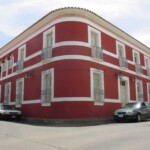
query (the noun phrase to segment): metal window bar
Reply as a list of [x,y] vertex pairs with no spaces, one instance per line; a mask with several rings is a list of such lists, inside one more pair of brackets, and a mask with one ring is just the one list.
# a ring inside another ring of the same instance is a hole
[[138,96],[138,101],[143,101],[143,93],[139,93]]
[[122,57],[120,57],[119,60],[120,67],[128,68],[128,63],[126,58]]
[[24,61],[23,60],[19,60],[16,65],[16,70],[18,71],[23,69],[23,65]]
[[[94,98],[95,102],[103,102],[104,100],[104,90],[102,89],[94,88]],[[97,99],[97,95],[99,98],[100,99]]]
[[136,72],[141,73],[142,73],[142,66],[140,64],[136,64]]
[[150,68],[147,68],[147,76],[150,77]]
[[22,94],[20,93],[16,95],[16,103],[17,105],[21,105],[22,101]]
[[50,58],[52,58],[52,47],[46,47],[48,48],[44,48],[41,52],[41,58],[42,60],[46,60]]
[[5,96],[4,99],[4,104],[9,104],[9,96]]
[[51,89],[49,88],[47,88],[41,91],[42,100],[42,103],[49,103],[51,100]]
[[94,46],[93,45],[91,49],[92,51],[92,57],[94,58],[98,58],[102,60],[103,60],[103,49],[100,47]]

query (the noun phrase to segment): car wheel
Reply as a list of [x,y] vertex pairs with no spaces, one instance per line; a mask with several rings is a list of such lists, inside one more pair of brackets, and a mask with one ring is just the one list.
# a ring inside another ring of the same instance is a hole
[[139,114],[137,114],[137,122],[141,122],[141,115]]

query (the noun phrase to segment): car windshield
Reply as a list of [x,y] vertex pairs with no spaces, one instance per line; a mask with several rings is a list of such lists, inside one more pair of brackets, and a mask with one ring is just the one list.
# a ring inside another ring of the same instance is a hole
[[125,105],[124,108],[140,108],[140,103],[129,103]]
[[14,110],[14,107],[9,105],[2,105],[2,109],[5,110]]

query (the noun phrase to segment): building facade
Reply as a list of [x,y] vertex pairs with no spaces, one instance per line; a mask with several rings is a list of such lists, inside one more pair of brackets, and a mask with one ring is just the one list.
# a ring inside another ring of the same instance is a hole
[[83,9],[75,8],[64,8],[51,12],[34,24],[6,45],[0,49],[1,70],[0,75],[0,99],[1,103],[15,105],[18,109],[22,110],[24,116],[31,118],[62,119],[110,117],[111,117],[115,109],[116,109],[128,102],[141,101],[150,101],[150,49],[129,35],[92,12]]

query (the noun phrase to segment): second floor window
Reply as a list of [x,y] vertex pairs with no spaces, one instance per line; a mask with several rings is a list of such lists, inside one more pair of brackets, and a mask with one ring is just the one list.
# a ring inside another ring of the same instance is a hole
[[23,67],[26,55],[26,45],[21,46],[18,50],[18,61],[16,65],[16,70],[18,71],[23,69]]
[[140,57],[139,52],[133,51],[133,60],[135,64],[140,64]]
[[13,66],[14,61],[14,57],[11,55],[9,60],[8,61],[8,69],[11,69]]
[[120,67],[128,68],[128,63],[126,57],[125,49],[125,45],[117,41],[117,54],[119,59],[119,63]]
[[91,31],[91,46],[94,47],[99,47],[98,40],[98,34],[95,32]]
[[140,53],[134,50],[133,51],[133,60],[135,64],[135,71],[138,73],[142,74],[143,73],[142,66],[140,64]]
[[53,32],[49,32],[51,33],[47,34],[46,39],[46,47],[52,47],[53,45]]
[[4,71],[7,70],[7,58],[5,58],[3,66],[3,69]]
[[90,27],[89,26],[89,31],[90,35],[89,33],[90,37],[89,35],[90,40],[89,38],[89,43],[91,47],[91,54],[93,58],[97,58],[103,60],[103,49],[101,48],[101,44],[100,39],[101,39],[100,35],[101,35],[99,31],[94,29]]

